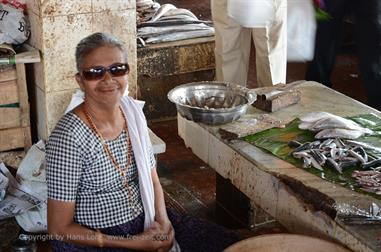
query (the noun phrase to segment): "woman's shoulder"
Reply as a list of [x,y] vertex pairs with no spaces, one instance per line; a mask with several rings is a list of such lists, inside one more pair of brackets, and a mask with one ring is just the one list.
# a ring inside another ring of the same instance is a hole
[[49,142],[51,139],[58,138],[68,138],[77,139],[77,140],[81,138],[81,136],[85,137],[87,133],[86,130],[86,126],[77,115],[75,115],[73,111],[71,111],[62,116],[53,130],[49,138]]

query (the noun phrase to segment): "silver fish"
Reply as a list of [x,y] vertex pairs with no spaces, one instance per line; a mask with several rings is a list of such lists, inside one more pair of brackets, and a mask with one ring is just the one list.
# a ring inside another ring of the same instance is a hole
[[198,20],[198,18],[190,11],[186,9],[181,8],[177,8],[175,9],[171,9],[165,13],[164,14],[163,16],[165,17],[172,16],[176,16],[181,15],[188,16],[194,19],[194,20]]
[[341,160],[340,165],[339,163],[340,168],[343,168],[341,169],[348,167],[355,166],[360,162],[357,160],[352,160],[344,161],[346,160]]
[[343,118],[338,116],[333,115],[330,117],[324,118],[319,120],[315,122],[311,129],[314,131],[318,131],[326,129],[338,128],[343,129],[356,130],[369,134],[373,133],[373,131],[362,127],[353,121],[348,119]]
[[365,150],[360,146],[357,146],[352,149],[352,150],[360,155],[361,155],[364,160],[364,162],[368,162],[368,156]]
[[307,168],[311,166],[314,168],[319,169],[317,170],[323,171],[323,169],[319,163],[320,162],[316,161],[314,157],[309,153],[305,151],[301,151],[299,152],[294,152],[292,155],[296,158],[303,158],[303,168]]
[[299,129],[308,130],[313,128],[314,122],[301,122],[298,126]]
[[293,156],[296,158],[302,158],[303,160],[303,168],[308,168],[312,166],[312,167],[317,169],[321,171],[323,171],[323,169],[319,163],[315,160],[313,156],[308,153],[304,151],[300,151],[302,152],[297,152],[293,153]]
[[346,149],[338,148],[332,148],[330,151],[330,155],[334,160],[342,158],[342,157],[346,156],[346,151],[347,151]]
[[212,22],[210,21],[194,20],[190,21],[186,20],[170,20],[166,21],[159,21],[152,23],[146,23],[148,22],[137,24],[137,28],[146,27],[153,27],[168,26],[176,25],[195,24],[212,24]]
[[311,165],[312,161],[310,157],[303,157],[303,166],[301,167],[305,168],[309,168]]
[[142,47],[143,46],[144,47],[146,45],[144,39],[143,39],[139,37],[137,37],[137,42],[138,46],[140,43]]
[[362,163],[362,168],[367,169],[371,168],[372,167],[377,167],[381,165],[381,159],[377,159],[366,163]]
[[199,30],[180,32],[178,32],[170,34],[165,34],[153,37],[147,38],[146,43],[157,43],[173,41],[187,39],[193,38],[202,37],[214,36],[214,28],[210,28],[210,29]]
[[291,154],[295,153],[296,152],[300,152],[306,150],[311,149],[311,143],[309,142],[307,142],[303,144],[298,146],[298,147],[291,152]]
[[156,21],[166,13],[170,10],[177,9],[174,5],[170,4],[165,4],[161,5],[157,12],[154,15],[149,22],[154,22]]
[[296,152],[292,153],[293,157],[298,158],[309,158],[312,156],[306,151],[299,151],[301,152]]
[[326,118],[333,115],[327,112],[312,112],[300,117],[300,120],[303,122],[312,123],[317,121],[323,118]]
[[346,146],[344,142],[339,138],[335,138],[334,140],[334,144],[335,143],[337,147],[342,148],[344,148]]
[[310,152],[311,156],[317,161],[319,165],[324,165],[327,159],[327,157],[319,151],[314,149],[311,149]]
[[334,143],[334,139],[327,139],[325,140],[320,144],[319,149],[322,149],[326,147],[330,147],[329,146],[333,141]]
[[338,138],[352,139],[356,139],[363,135],[365,133],[364,132],[356,130],[342,129],[334,128],[336,129],[325,129],[316,134],[315,137],[317,139],[335,138],[340,137]]
[[341,174],[342,174],[342,169],[338,163],[333,159],[331,158],[327,158],[326,162],[328,166],[332,167],[333,168]]
[[204,24],[187,24],[185,25],[176,25],[160,27],[145,27],[139,28],[137,32],[137,36],[144,38],[161,35],[166,34],[170,34],[178,32],[192,31],[201,30],[209,30],[212,28]]
[[324,171],[320,164],[311,156],[311,162],[312,168],[313,166],[316,170],[317,169],[321,171]]
[[155,3],[151,0],[137,0],[136,2],[136,6],[139,7],[149,5],[147,6],[151,6]]
[[170,21],[181,21],[179,20],[186,21],[199,21],[198,19],[194,19],[193,17],[186,15],[178,15],[174,16],[163,16],[155,22]]
[[[297,126],[301,129],[304,129],[317,132],[324,130],[331,130],[329,131],[325,131],[320,134],[318,132],[318,139],[325,138],[334,138],[336,133],[338,138],[339,137],[354,139],[357,138],[363,134],[372,134],[373,132],[372,130],[362,127],[354,121],[326,112],[313,112],[301,117],[300,116],[301,123]],[[352,130],[351,133],[343,130]],[[333,131],[338,129],[338,132]]]
[[361,142],[353,140],[344,140],[345,143],[353,146],[360,146],[364,148],[364,149],[368,149],[376,151],[380,153],[381,153],[381,148],[377,147],[375,147],[366,143]]

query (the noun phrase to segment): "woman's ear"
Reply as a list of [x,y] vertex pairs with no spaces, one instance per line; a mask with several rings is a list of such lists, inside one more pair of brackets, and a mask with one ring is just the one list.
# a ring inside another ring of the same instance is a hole
[[75,78],[81,90],[84,91],[84,85],[83,80],[79,73],[78,72],[75,76]]

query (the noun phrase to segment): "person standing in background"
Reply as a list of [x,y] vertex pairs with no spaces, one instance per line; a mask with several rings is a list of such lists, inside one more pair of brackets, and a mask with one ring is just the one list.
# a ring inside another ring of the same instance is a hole
[[306,74],[306,80],[311,80],[319,82],[329,87],[333,87],[330,78],[335,62],[336,57],[340,44],[341,33],[343,29],[343,20],[346,14],[353,12],[355,20],[355,32],[358,54],[359,64],[359,68],[364,82],[368,97],[368,104],[376,109],[381,110],[381,100],[379,97],[381,94],[381,1],[377,0],[356,1],[352,0],[325,0],[325,10],[329,15],[328,20],[322,20],[318,21],[314,58],[308,66]]
[[[211,7],[215,30],[215,49],[216,71],[216,80],[235,83],[246,87],[248,74],[251,43],[251,37],[253,38],[256,52],[257,86],[261,87],[274,85],[280,83],[286,83],[287,53],[287,0],[252,0],[275,6],[271,18],[267,24],[262,27],[249,25],[235,19],[229,16],[229,0],[211,0]],[[247,15],[247,17],[241,15],[240,19],[247,20],[251,20],[258,10],[247,10],[245,5],[250,5],[250,2],[239,1],[235,1],[230,3],[237,11],[237,8],[242,10],[242,15]]]

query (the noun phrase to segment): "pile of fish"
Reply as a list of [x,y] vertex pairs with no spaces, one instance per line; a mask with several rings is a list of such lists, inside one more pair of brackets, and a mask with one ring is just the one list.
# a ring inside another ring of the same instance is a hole
[[373,146],[369,144],[354,140],[366,134],[375,134],[372,130],[363,127],[351,120],[347,119],[325,112],[313,112],[299,118],[301,122],[298,126],[300,129],[309,130],[317,133],[313,142],[300,143],[296,141],[289,141],[288,146],[295,149],[289,153],[294,157],[303,160],[303,168],[307,168],[312,167],[320,171],[324,171],[323,167],[331,168],[341,174],[346,168],[353,167],[357,169],[351,175],[356,181],[360,188],[365,191],[375,193],[381,195],[381,148]]
[[369,169],[381,166],[381,159],[377,159],[369,156],[365,150],[368,146],[359,142],[337,138],[331,138],[324,140],[317,140],[313,142],[307,142],[303,144],[296,141],[289,141],[288,146],[296,148],[290,153],[294,158],[303,159],[303,168],[307,168],[311,167],[323,171],[322,166],[330,167],[341,174],[346,167],[350,167],[359,166],[363,169]]
[[321,171],[323,171],[323,166],[328,167],[342,174],[344,169],[350,167],[357,167],[362,170],[355,170],[352,174],[360,188],[365,191],[375,193],[381,195],[381,159],[367,154],[366,150],[370,149],[381,154],[380,148],[374,147],[367,144],[351,140],[347,140],[338,138],[331,138],[323,140],[317,140],[313,142],[307,142],[303,144],[296,141],[290,141],[288,145],[295,148],[290,154],[294,157],[303,160],[303,168],[307,168],[312,167]]
[[371,130],[363,127],[351,120],[343,118],[339,116],[331,114],[327,112],[312,112],[300,118],[301,122],[299,126],[300,129],[304,129],[316,132],[319,132],[315,135],[315,139],[339,138],[350,139],[356,139],[366,134],[371,134],[374,132]]
[[151,0],[136,0],[137,14],[137,35],[138,39],[137,44],[141,47],[151,43],[157,43],[173,41],[193,38],[213,36],[214,34],[214,28],[210,26],[211,22],[199,20],[192,12],[186,9],[178,8],[171,4],[165,4],[161,5]]

